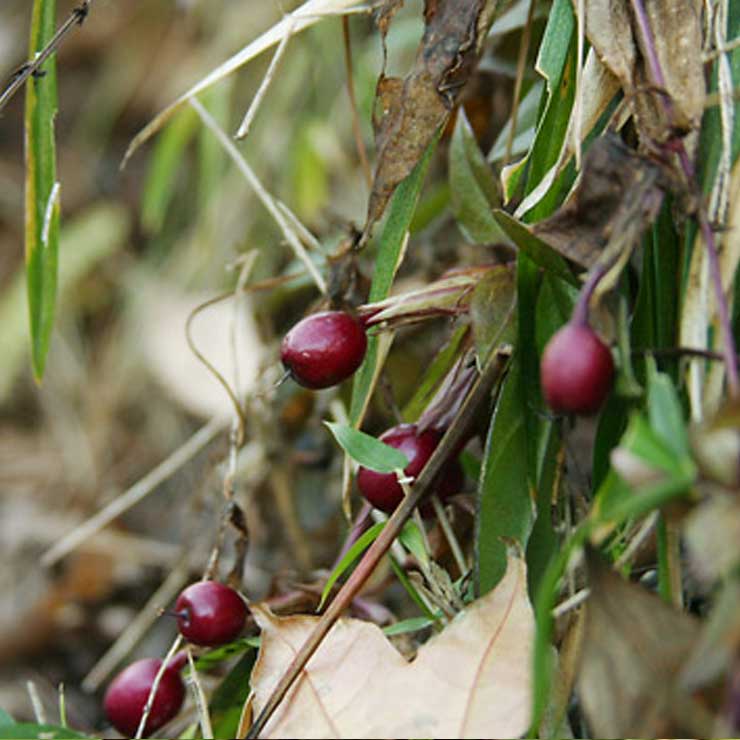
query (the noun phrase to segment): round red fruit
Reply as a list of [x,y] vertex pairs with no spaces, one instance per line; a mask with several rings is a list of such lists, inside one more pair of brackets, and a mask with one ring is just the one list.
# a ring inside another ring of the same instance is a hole
[[286,369],[297,383],[311,389],[322,389],[338,384],[353,374],[362,363],[367,349],[367,339],[364,327],[356,318],[343,311],[328,311],[311,315],[298,322],[284,337],[281,347],[281,360]]
[[[405,475],[416,478],[433,453],[442,437],[441,433],[431,428],[419,433],[415,424],[401,424],[386,431],[379,438],[382,442],[404,453],[410,463],[404,468]],[[360,466],[357,477],[358,486],[362,495],[375,507],[387,513],[391,513],[403,499],[404,493],[394,473],[382,473]],[[463,473],[456,460],[445,466],[436,488],[437,495],[442,499],[458,491],[463,484]],[[422,514],[427,515],[432,513],[430,507],[422,507]]]
[[568,323],[550,339],[543,354],[541,364],[541,382],[543,394],[548,405],[554,412],[587,415],[597,412],[610,392],[613,383],[614,365],[612,354],[608,347],[587,324]]
[[237,638],[244,627],[247,615],[247,608],[245,602],[235,590],[221,583],[214,581],[202,581],[191,585],[182,592],[176,601],[175,608],[180,633],[191,643],[206,646],[216,646],[230,642]]
[[[109,720],[120,733],[128,737],[135,737],[147,700],[162,663],[161,659],[149,658],[134,662],[117,675],[108,687],[104,699],[104,709]],[[163,673],[149,714],[144,729],[143,737],[147,737],[175,717],[181,708],[185,694],[184,684],[177,670],[169,666]]]

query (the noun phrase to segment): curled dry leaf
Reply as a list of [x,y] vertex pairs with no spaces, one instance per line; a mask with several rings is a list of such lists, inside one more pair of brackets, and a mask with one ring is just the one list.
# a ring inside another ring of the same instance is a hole
[[538,223],[532,228],[532,232],[566,257],[587,268],[593,267],[597,262],[610,263],[633,247],[642,233],[656,217],[662,202],[662,171],[658,165],[630,150],[616,135],[606,134],[594,142],[586,155],[581,179],[567,202],[551,217]]
[[695,726],[705,720],[693,699],[678,687],[678,676],[698,637],[700,624],[691,617],[675,610],[655,595],[619,576],[593,552],[589,551],[587,558],[591,595],[587,605],[586,628],[581,665],[578,678],[578,689],[593,736],[603,738],[648,737],[679,737],[674,732],[696,731],[696,737],[709,736],[711,729],[703,726],[704,734]]
[[[469,605],[456,619],[419,649],[416,659],[408,663],[374,624],[352,619],[338,620],[316,652],[302,674],[268,724],[261,737],[346,738],[431,737],[458,738],[493,737],[517,737],[525,731],[529,723],[531,649],[535,622],[527,594],[525,563],[517,558],[510,558],[505,578],[493,591]],[[253,605],[252,611],[262,630],[260,654],[252,676],[256,712],[260,711],[282,673],[319,619],[311,616],[275,617],[262,605]]]
[[[684,132],[698,130],[703,112],[706,92],[702,59],[697,50],[702,48],[701,15],[701,3],[696,0],[652,0],[644,4],[652,39],[648,43],[636,22],[631,0],[586,0],[586,34],[602,61],[620,81],[636,119],[639,131],[650,140],[660,142],[678,130]],[[658,80],[651,79],[645,59],[654,51],[664,77],[662,90],[657,90]],[[671,120],[666,120],[664,103],[659,95],[667,95],[670,100]]]
[[[377,85],[374,124],[378,154],[378,161],[369,202],[367,220],[364,232],[367,236],[375,223],[381,216],[395,188],[412,170],[454,107],[475,66],[493,18],[496,0],[437,0],[425,4],[425,31],[417,53],[414,68],[404,80],[381,75]],[[381,32],[386,33],[389,19],[397,8],[397,3],[390,3],[388,12],[380,16]]]

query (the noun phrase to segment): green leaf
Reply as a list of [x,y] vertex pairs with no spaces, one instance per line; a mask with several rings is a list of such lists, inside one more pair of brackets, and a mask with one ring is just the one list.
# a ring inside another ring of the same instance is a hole
[[427,617],[413,617],[396,623],[383,628],[383,633],[388,637],[419,631],[435,624],[435,621]]
[[492,589],[505,574],[507,560],[506,545],[501,537],[512,538],[525,547],[532,526],[533,512],[527,474],[527,444],[521,402],[521,367],[515,355],[501,390],[487,436],[479,488],[479,512],[476,537],[479,593],[483,594]]
[[509,242],[508,238],[498,225],[493,216],[492,209],[501,205],[499,189],[490,166],[480,150],[463,108],[460,107],[450,144],[449,157],[449,176],[452,211],[462,232],[470,242],[482,244],[496,242]]
[[572,285],[577,286],[578,282],[559,253],[532,233],[525,225],[504,211],[496,210],[493,215],[497,222],[519,249],[540,267]]
[[434,622],[438,621],[438,617],[430,611],[426,604],[417,591],[415,587],[403,569],[397,562],[393,556],[388,555],[394,573],[412,600],[418,607],[423,614],[429,619]]
[[244,652],[252,650],[259,647],[259,637],[250,637],[239,639],[211,650],[200,656],[195,661],[197,671],[207,671],[211,670],[221,663],[234,657]]
[[556,160],[561,148],[567,128],[574,91],[575,64],[566,65],[570,54],[573,63],[575,21],[572,6],[569,0],[555,0],[550,11],[546,28],[539,50],[536,68],[545,81],[537,130],[534,141],[526,157],[505,169],[502,175],[507,202],[512,198],[527,171],[527,192],[531,192]]
[[43,737],[43,740],[64,740],[71,739],[88,738],[89,736],[76,732],[66,728],[45,724],[21,723],[10,725],[0,725],[0,740],[38,740]]
[[346,425],[325,421],[324,423],[331,431],[337,441],[349,456],[364,467],[382,473],[392,473],[399,469],[403,470],[409,463],[408,458],[400,451],[387,445],[376,438]]
[[354,562],[378,537],[385,525],[385,522],[378,522],[368,529],[356,540],[331,573],[323,589],[320,602],[317,608],[317,612],[322,609],[335,583],[347,570]]
[[462,342],[468,331],[468,326],[460,326],[455,331],[449,341],[437,354],[421,380],[416,391],[411,399],[404,408],[402,414],[404,420],[412,422],[417,420],[432,399],[439,385],[457,360],[462,346]]
[[[60,215],[59,186],[56,176],[56,157],[54,123],[57,110],[56,62],[53,54],[41,67],[42,75],[31,75],[26,84],[25,129],[26,184],[25,213],[26,274],[29,308],[32,364],[35,377],[40,381],[43,375],[54,322],[57,287],[59,227]],[[29,58],[35,58],[55,33],[56,0],[34,0],[31,26]]]
[[656,370],[654,363],[650,363],[649,368],[647,404],[651,427],[678,458],[686,458],[690,456],[688,436],[682,407],[675,387],[669,376]]
[[475,288],[470,305],[470,318],[473,330],[479,367],[483,367],[491,352],[502,343],[516,343],[516,321],[517,311],[516,278],[514,272],[506,266],[498,266],[491,269]]
[[421,564],[429,565],[429,555],[426,549],[424,538],[417,525],[413,520],[409,520],[405,524],[398,537],[398,539],[401,543]]
[[254,649],[243,655],[240,659],[219,684],[212,696],[209,704],[209,708],[214,738],[235,738],[243,707],[250,690],[250,678],[257,654]]
[[[141,217],[143,227],[150,234],[157,234],[162,228],[168,208],[174,198],[179,169],[183,161],[185,149],[197,131],[199,119],[197,113],[190,106],[179,111],[157,142],[151,160],[142,196]],[[208,139],[213,139],[211,134]]]
[[[538,82],[532,85],[520,102],[517,114],[516,130],[511,153],[513,157],[525,152],[532,146],[535,136],[535,130],[537,119],[537,115],[542,97],[544,86],[543,82]],[[511,126],[511,118],[509,120],[499,134],[488,156],[488,160],[492,162],[500,160],[505,156],[509,133]]]
[[9,713],[4,710],[0,708],[0,727],[10,725],[14,725],[15,721]]
[[[422,186],[437,141],[435,137],[422,158],[411,173],[396,189],[392,197],[387,218],[381,235],[368,302],[377,302],[387,297],[403,257],[403,250]],[[352,426],[357,427],[360,423],[374,386],[379,358],[379,338],[371,335],[368,339],[368,347],[363,364],[355,374],[349,415]]]

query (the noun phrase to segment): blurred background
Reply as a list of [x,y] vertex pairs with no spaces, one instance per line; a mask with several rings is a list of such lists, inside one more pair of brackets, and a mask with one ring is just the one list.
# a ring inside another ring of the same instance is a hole
[[[340,511],[341,460],[319,422],[336,412],[337,390],[313,395],[288,382],[278,388],[277,346],[287,326],[316,306],[319,295],[267,210],[193,110],[186,107],[120,170],[122,158],[133,136],[163,107],[299,4],[266,0],[95,0],[84,26],[71,32],[57,55],[59,98],[57,141],[62,210],[59,299],[56,326],[43,385],[35,385],[30,371],[23,255],[23,91],[0,114],[0,587],[0,706],[19,719],[33,717],[26,681],[33,681],[50,721],[57,721],[58,685],[65,684],[69,724],[82,731],[103,727],[99,693],[117,666],[136,657],[165,654],[175,632],[174,623],[156,616],[188,581],[200,577],[219,533],[228,460],[229,398],[186,345],[185,324],[194,307],[235,287],[246,264],[249,282],[263,288],[203,309],[192,322],[197,347],[244,396],[256,394],[248,409],[248,443],[233,466],[236,499],[246,515],[250,545],[242,588],[250,598],[281,597],[291,607],[315,602],[317,575],[334,560],[345,526]],[[368,191],[354,139],[341,18],[330,18],[290,40],[278,71],[241,150],[268,191],[286,203],[326,249],[311,253],[319,269],[342,279],[342,270],[326,263],[364,222]],[[425,191],[414,232],[421,245],[403,267],[401,286],[430,280],[451,265],[480,261],[450,221],[442,157]],[[443,320],[403,332],[389,361],[389,381],[369,419],[369,430],[383,430],[393,419],[393,408],[414,393],[419,368],[427,364],[452,324]],[[505,32],[471,88],[469,113],[480,139],[490,147],[507,114],[517,48]],[[375,84],[382,62],[380,41],[368,15],[349,20],[354,84],[362,136],[372,157],[371,116]],[[270,51],[201,96],[201,101],[230,135],[236,130],[270,64]],[[165,461],[164,475],[147,496],[68,553],[41,560],[55,544]],[[27,0],[1,0],[0,5],[0,77],[5,81],[25,59],[32,3]],[[422,30],[421,2],[409,2],[393,23],[389,37],[389,74],[409,68]],[[239,537],[228,527],[220,566],[222,577],[238,557]],[[369,262],[351,266],[360,298],[369,272]],[[59,0],[58,22],[67,17],[76,3]]]

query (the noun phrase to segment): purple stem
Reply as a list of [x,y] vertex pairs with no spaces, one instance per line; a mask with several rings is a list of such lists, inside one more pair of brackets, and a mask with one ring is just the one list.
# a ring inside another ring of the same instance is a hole
[[607,272],[609,265],[605,264],[597,264],[589,275],[582,288],[572,314],[570,323],[579,326],[584,326],[588,324],[589,306],[591,298],[598,284]]
[[[740,389],[740,381],[738,377],[738,365],[728,306],[722,285],[718,254],[714,233],[702,209],[700,207],[697,217],[707,251],[711,278],[713,283],[717,301],[719,318],[725,341],[723,352],[727,372],[729,389],[732,396],[737,396]],[[643,42],[643,49],[653,83],[662,89],[665,89],[665,80],[653,37],[643,0],[631,0],[636,20]],[[694,183],[695,171],[683,141],[679,140],[677,144],[677,151],[683,172],[689,183]],[[670,120],[673,112],[673,106],[670,98],[660,96]]]

